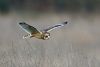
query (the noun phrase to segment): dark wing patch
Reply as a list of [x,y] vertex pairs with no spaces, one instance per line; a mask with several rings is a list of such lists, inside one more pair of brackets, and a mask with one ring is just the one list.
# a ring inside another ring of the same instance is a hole
[[19,24],[23,30],[30,34],[35,34],[40,33],[36,28],[32,26],[27,24],[24,22],[20,22]]

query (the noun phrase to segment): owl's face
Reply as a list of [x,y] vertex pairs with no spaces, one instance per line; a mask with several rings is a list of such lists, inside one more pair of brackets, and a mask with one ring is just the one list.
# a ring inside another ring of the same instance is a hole
[[44,32],[43,39],[46,40],[50,38],[50,33],[46,32],[45,34]]

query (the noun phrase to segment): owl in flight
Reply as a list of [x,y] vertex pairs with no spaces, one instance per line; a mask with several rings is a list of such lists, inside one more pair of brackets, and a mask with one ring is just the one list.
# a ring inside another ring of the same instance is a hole
[[49,32],[54,29],[57,28],[64,26],[69,22],[66,22],[68,21],[64,22],[60,24],[55,25],[43,30],[38,30],[34,27],[24,22],[20,22],[19,25],[22,29],[28,33],[27,35],[23,36],[23,39],[35,37],[36,38],[46,40],[50,38],[50,33]]

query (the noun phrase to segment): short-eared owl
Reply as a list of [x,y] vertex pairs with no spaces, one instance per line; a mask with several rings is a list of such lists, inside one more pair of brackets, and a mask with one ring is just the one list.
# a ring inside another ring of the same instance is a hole
[[22,29],[28,33],[27,35],[23,36],[23,38],[27,38],[36,37],[36,38],[45,40],[50,38],[50,33],[49,32],[54,29],[60,27],[61,27],[67,24],[69,22],[65,21],[67,22],[64,22],[60,24],[55,25],[41,31],[36,29],[36,28],[24,22],[20,22],[19,24]]

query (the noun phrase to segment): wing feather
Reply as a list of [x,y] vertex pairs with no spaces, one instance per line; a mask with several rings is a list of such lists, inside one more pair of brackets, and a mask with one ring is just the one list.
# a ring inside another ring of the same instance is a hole
[[36,34],[41,32],[39,31],[34,27],[25,23],[26,22],[20,22],[19,24],[22,29],[29,34]]
[[46,29],[43,30],[47,32],[48,32],[52,30],[63,26],[67,24],[69,22],[66,22],[68,21],[64,22],[60,24],[58,24],[54,26],[50,27]]

